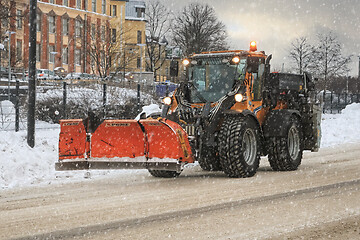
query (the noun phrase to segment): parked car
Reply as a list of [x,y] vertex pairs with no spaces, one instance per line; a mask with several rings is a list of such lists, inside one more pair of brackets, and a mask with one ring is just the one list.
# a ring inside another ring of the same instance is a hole
[[66,75],[65,79],[70,79],[83,80],[87,80],[94,79],[94,76],[90,74],[86,73],[70,73]]
[[57,75],[52,71],[48,69],[37,69],[37,79],[40,80],[58,80],[62,79],[61,77]]
[[54,69],[54,73],[60,77],[61,77],[61,79],[65,78],[66,74],[67,76],[66,70],[62,67],[57,67]]

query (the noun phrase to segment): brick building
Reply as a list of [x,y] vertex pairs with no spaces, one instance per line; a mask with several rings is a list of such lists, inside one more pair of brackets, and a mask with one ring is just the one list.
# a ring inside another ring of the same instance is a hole
[[[128,48],[121,46],[130,45],[134,45],[145,42],[145,21],[143,15],[145,8],[144,2],[128,0],[44,0],[38,1],[37,18],[37,33],[36,68],[51,69],[58,67],[62,67],[68,72],[83,72],[92,73],[92,69],[90,65],[93,64],[89,52],[90,46],[104,44],[104,46],[111,41],[121,42],[119,50]],[[11,65],[21,67],[28,68],[29,47],[29,2],[26,0],[14,0],[10,11],[16,13],[17,17],[7,22],[3,21],[1,25],[1,29],[2,33],[8,30],[15,33],[11,37]],[[127,19],[126,14],[127,11],[136,13],[139,12],[142,16],[133,18]],[[136,67],[131,67],[135,72],[138,65],[137,60],[128,64]],[[138,53],[134,51],[130,53],[133,55]],[[3,63],[6,58],[3,57]],[[130,31],[123,31],[127,29]]]

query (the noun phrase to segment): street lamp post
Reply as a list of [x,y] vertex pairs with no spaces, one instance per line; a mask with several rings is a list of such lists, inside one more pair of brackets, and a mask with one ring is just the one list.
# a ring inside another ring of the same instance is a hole
[[1,60],[2,60],[2,56],[1,55],[3,54],[1,54],[4,49],[5,49],[4,44],[2,44],[0,43],[0,68],[1,70],[1,65],[2,61]]
[[55,66],[55,55],[59,53],[57,52],[50,52],[51,55],[53,55],[53,72],[55,75],[55,70],[54,72]]
[[10,88],[11,74],[11,48],[10,50],[11,46],[11,35],[14,34],[15,34],[15,32],[7,31],[8,35],[8,99],[10,102],[11,94]]
[[140,83],[142,80],[142,72],[143,58],[142,47],[146,46],[146,44],[137,44],[138,47],[139,45],[140,51],[140,76],[137,87],[137,99],[138,111],[140,111]]
[[[159,52],[160,56],[159,57],[160,63],[159,70],[160,74],[160,78],[159,80],[161,83],[162,71],[163,67],[161,66],[163,66],[162,57],[163,52],[161,48],[162,47],[164,47],[164,51],[166,51],[166,46],[168,45],[168,41],[166,40],[165,35],[162,40],[159,43]],[[165,54],[164,60],[165,62],[166,56]]]

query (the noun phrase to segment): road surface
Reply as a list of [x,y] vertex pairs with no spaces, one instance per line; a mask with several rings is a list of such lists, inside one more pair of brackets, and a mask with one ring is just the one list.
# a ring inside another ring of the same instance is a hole
[[2,191],[0,193],[0,239],[341,239],[360,239],[360,144],[350,144],[333,148],[323,149],[318,153],[306,153],[299,170],[292,172],[275,172],[271,170],[266,158],[263,158],[258,172],[253,178],[239,179],[230,179],[220,172],[204,172],[197,166],[188,168],[176,179],[161,179],[152,177],[145,171],[130,171],[115,177],[97,179],[91,178],[78,183],[71,183]]

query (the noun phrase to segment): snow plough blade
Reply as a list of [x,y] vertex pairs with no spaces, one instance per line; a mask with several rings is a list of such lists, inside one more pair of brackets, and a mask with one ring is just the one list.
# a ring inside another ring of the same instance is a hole
[[186,132],[178,124],[167,119],[160,119],[156,120],[150,119],[137,121],[135,120],[106,120],[92,133],[87,132],[82,120],[77,119],[73,120],[60,120],[61,130],[59,140],[59,160],[55,166],[56,170],[112,169],[139,169],[162,170],[175,171],[180,172],[185,164],[194,162],[193,156]]

